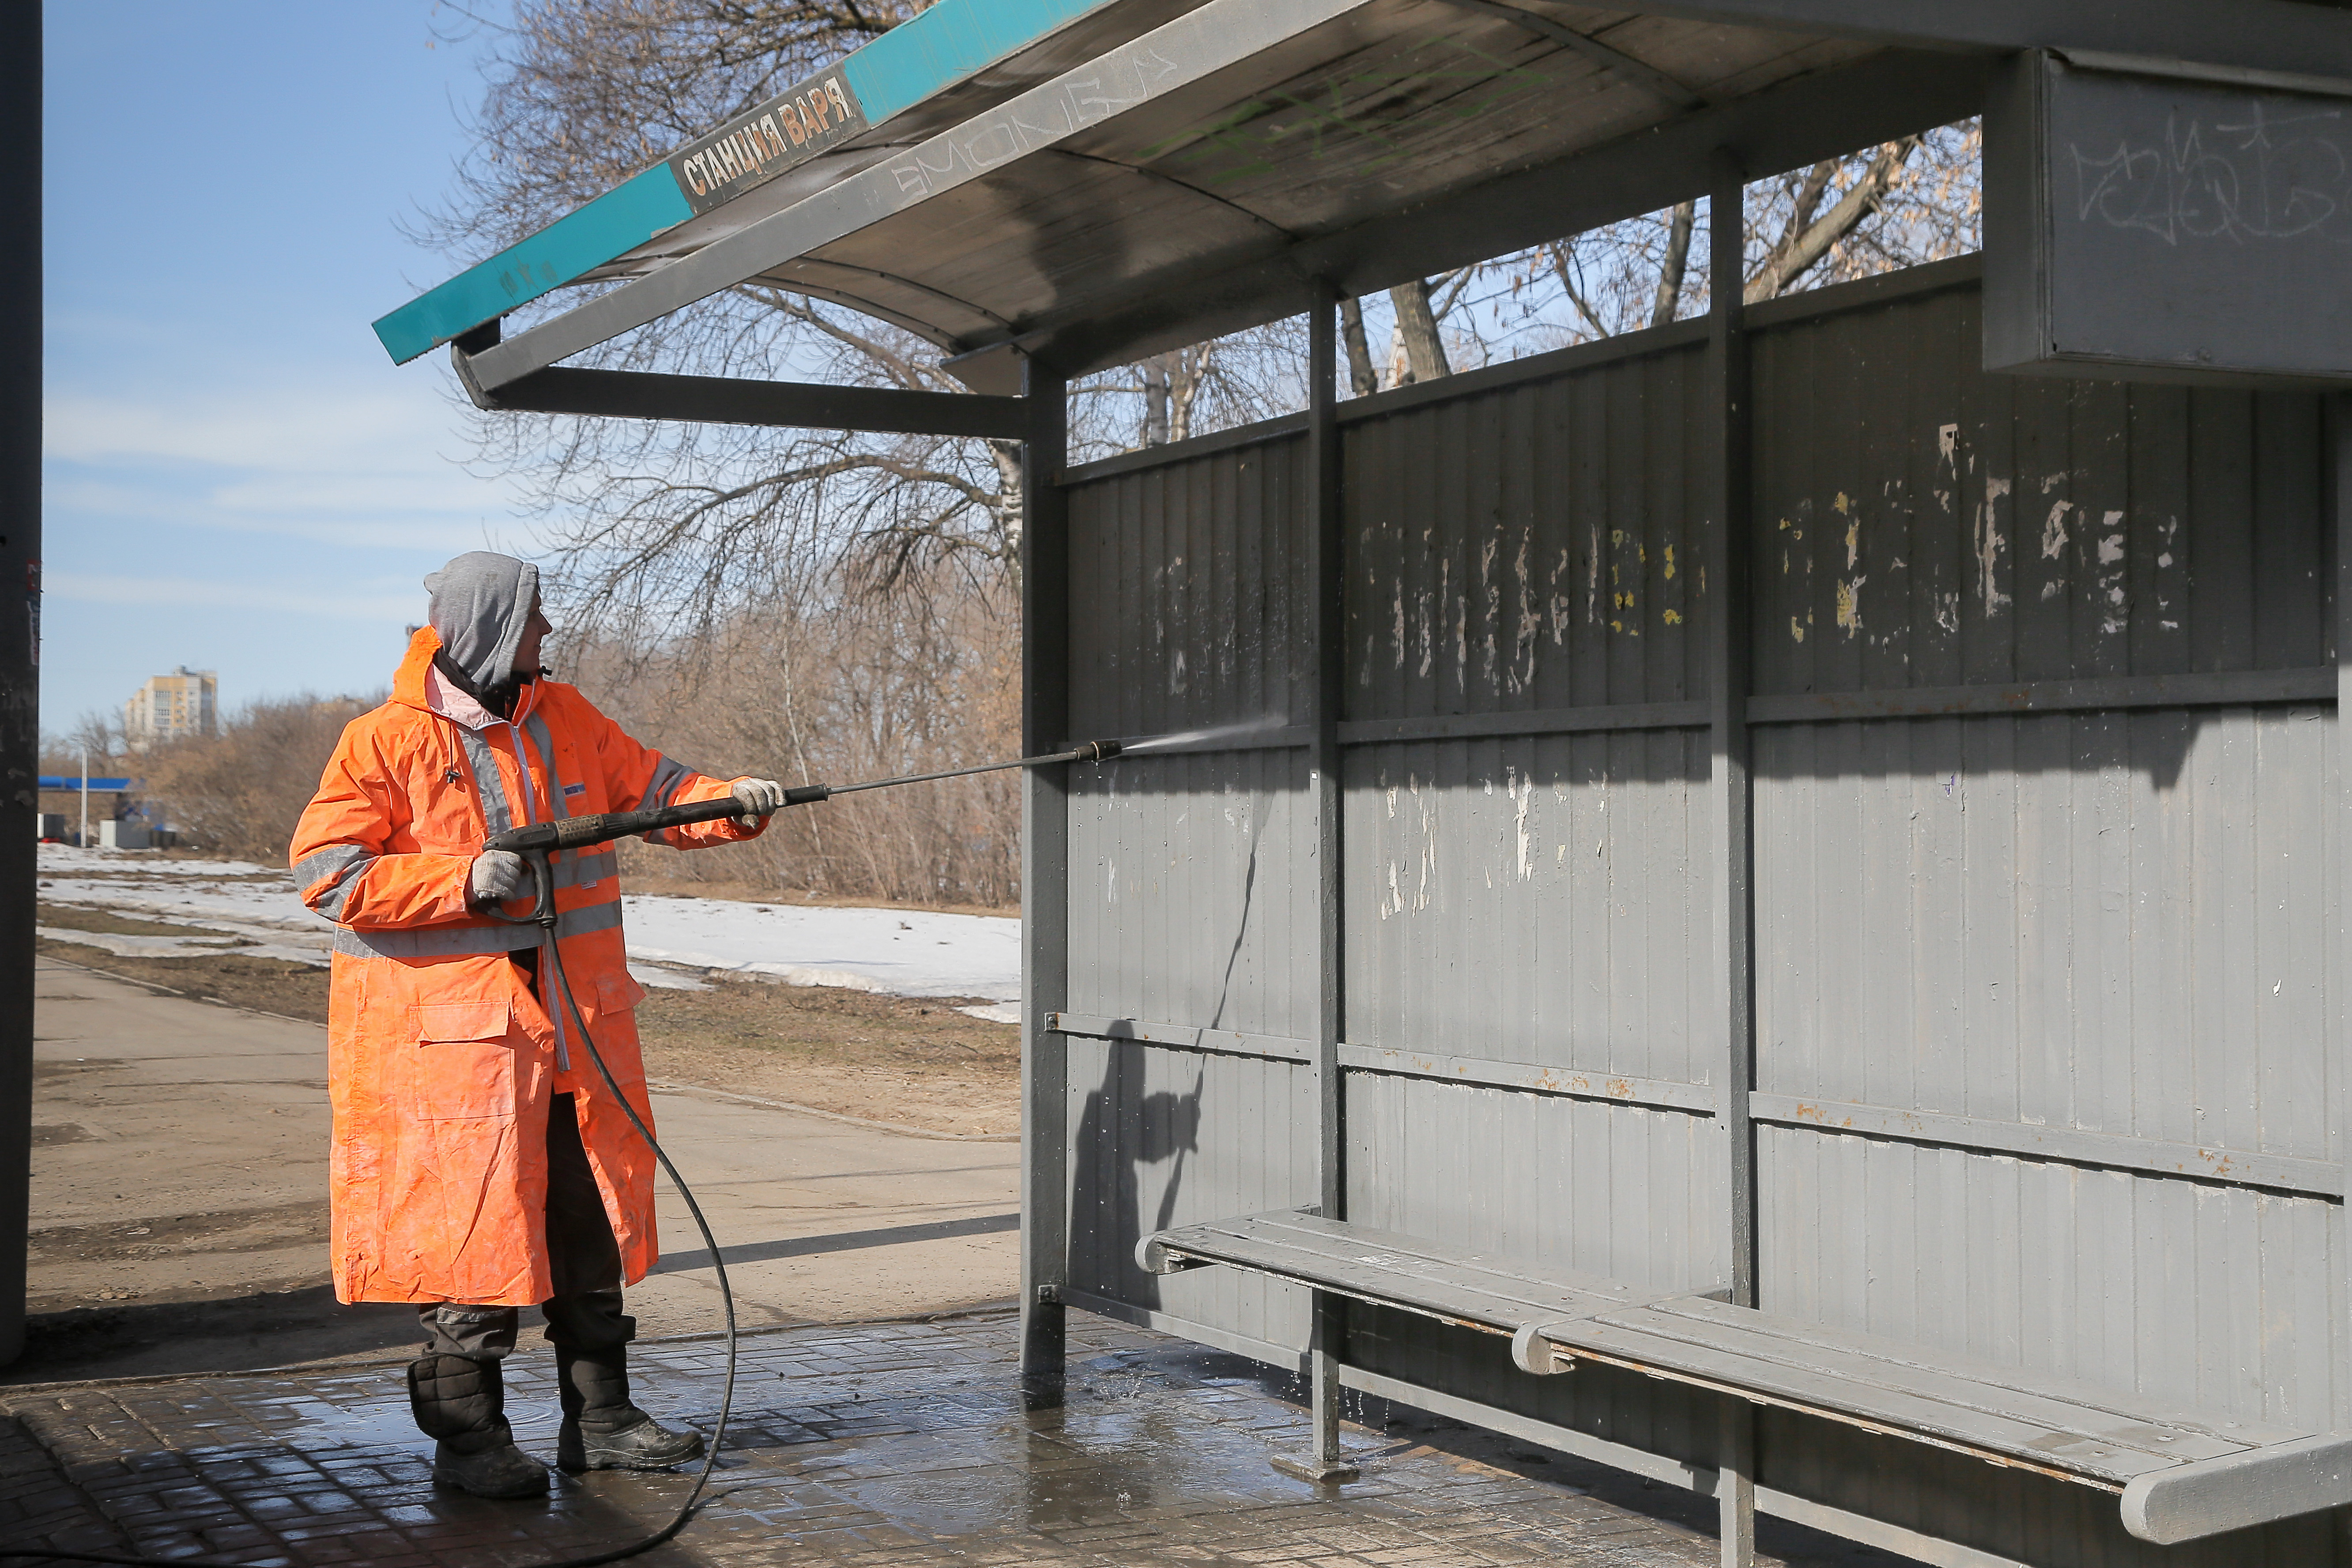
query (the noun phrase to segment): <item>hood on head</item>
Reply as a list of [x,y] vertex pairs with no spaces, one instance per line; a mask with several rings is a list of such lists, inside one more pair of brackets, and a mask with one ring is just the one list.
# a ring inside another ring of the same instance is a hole
[[508,681],[518,648],[539,594],[539,571],[535,565],[496,552],[470,552],[456,557],[423,582],[431,595],[429,619],[447,658],[484,691]]

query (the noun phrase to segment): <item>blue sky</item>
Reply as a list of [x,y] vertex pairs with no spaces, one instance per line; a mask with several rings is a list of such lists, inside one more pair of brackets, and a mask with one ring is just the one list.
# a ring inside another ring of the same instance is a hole
[[457,20],[432,0],[50,0],[47,6],[47,407],[43,727],[58,731],[89,710],[115,710],[146,677],[181,665],[218,669],[225,708],[274,693],[366,691],[387,685],[407,624],[422,617],[421,576],[457,551],[528,540],[499,482],[470,476],[446,362],[438,356],[395,369],[372,338],[370,321],[454,270],[400,236],[397,220],[445,194],[464,143],[458,113],[478,93],[478,47],[436,38]]

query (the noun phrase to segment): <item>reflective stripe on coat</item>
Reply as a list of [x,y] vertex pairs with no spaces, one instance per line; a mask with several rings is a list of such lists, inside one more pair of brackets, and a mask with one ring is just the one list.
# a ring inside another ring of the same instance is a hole
[[[291,858],[305,902],[338,921],[330,1012],[332,1236],[338,1300],[527,1306],[552,1294],[544,1229],[546,1119],[551,1094],[570,1093],[631,1284],[656,1262],[652,1157],[580,1044],[543,959],[538,962],[542,1008],[508,953],[538,945],[540,929],[474,913],[467,900],[471,861],[489,830],[554,817],[720,798],[730,788],[638,745],[571,687],[543,680],[526,688],[513,721],[476,731],[433,710],[427,675],[439,642],[429,626],[416,633],[388,703],[348,724],[292,841]],[[602,1058],[651,1126],[633,1010],[645,994],[626,971],[614,853],[602,845],[555,857],[560,948],[572,994]],[[758,833],[723,818],[660,835],[677,848],[740,841]]]

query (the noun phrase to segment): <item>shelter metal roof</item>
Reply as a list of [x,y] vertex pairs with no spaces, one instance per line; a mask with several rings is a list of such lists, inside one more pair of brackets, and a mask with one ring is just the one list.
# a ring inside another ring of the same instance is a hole
[[[2352,68],[2352,15],[2300,0],[1669,0],[1632,10],[1520,0],[949,0],[843,63],[862,102],[881,77],[858,62],[957,7],[1004,6],[1025,16],[930,70],[931,96],[900,104],[908,87],[874,87],[865,120],[840,141],[562,280],[624,279],[624,285],[472,355],[469,374],[491,390],[726,289],[754,280],[836,301],[908,328],[963,361],[972,385],[1002,390],[1015,350],[1072,374],[1299,310],[1318,276],[1356,294],[1702,194],[1719,149],[1759,175],[1976,113],[1995,60],[2029,46],[2177,56],[2249,72]],[[683,191],[689,149],[603,201],[663,175]],[[455,337],[459,309],[432,330]]]

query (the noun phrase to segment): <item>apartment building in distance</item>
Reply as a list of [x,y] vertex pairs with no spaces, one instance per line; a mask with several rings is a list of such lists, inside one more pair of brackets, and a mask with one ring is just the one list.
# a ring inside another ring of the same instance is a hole
[[127,741],[132,751],[142,751],[150,744],[194,736],[209,736],[216,732],[216,673],[210,671],[193,671],[184,666],[168,674],[151,677],[125,704],[123,725]]

